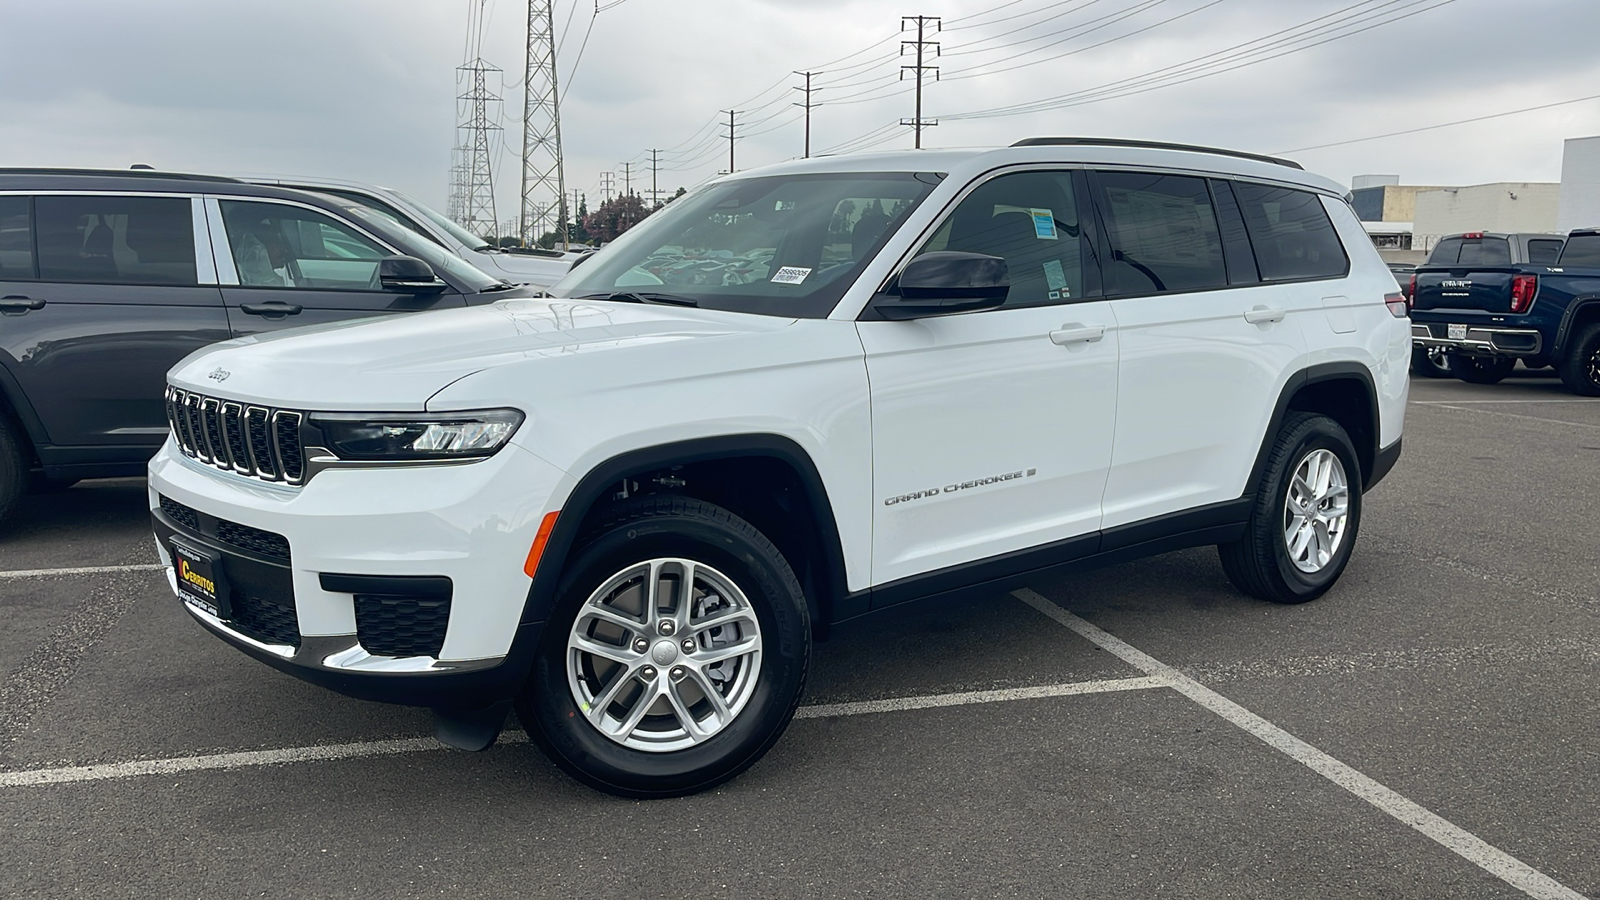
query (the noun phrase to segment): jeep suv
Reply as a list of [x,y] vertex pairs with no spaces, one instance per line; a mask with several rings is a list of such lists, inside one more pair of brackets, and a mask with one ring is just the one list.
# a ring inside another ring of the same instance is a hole
[[490,303],[501,297],[533,293],[493,278],[386,218],[347,200],[211,177],[146,171],[0,169],[0,521],[31,482],[62,485],[84,478],[141,474],[169,431],[162,401],[167,370],[191,352],[213,342],[300,325]]
[[491,745],[513,705],[530,736],[568,773],[603,791],[636,797],[689,793],[730,779],[773,746],[800,702],[813,640],[834,623],[917,598],[978,587],[991,593],[1043,569],[1074,569],[1197,545],[1217,545],[1223,572],[1245,593],[1282,604],[1309,601],[1330,589],[1351,557],[1367,492],[1398,459],[1411,343],[1404,299],[1336,184],[1282,160],[1197,148],[1058,138],[987,150],[871,154],[797,161],[725,177],[677,201],[577,267],[544,298],[214,346],[172,369],[167,403],[174,435],[150,463],[150,502],[158,546],[182,605],[209,632],[262,662],[349,695],[433,707],[438,737],[465,750]]

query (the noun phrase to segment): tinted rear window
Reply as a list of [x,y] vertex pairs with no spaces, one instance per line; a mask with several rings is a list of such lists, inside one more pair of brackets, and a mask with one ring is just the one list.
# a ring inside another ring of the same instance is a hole
[[1600,268],[1600,234],[1574,235],[1567,240],[1559,259],[1561,266]]
[[31,233],[29,217],[29,198],[18,196],[0,196],[0,279],[30,279],[34,277]]
[[1223,246],[1207,185],[1201,178],[1139,173],[1104,172],[1099,174],[1102,206],[1114,251],[1107,286],[1108,293],[1135,294],[1203,289],[1227,285]]
[[1484,238],[1480,239],[1466,239],[1462,241],[1458,264],[1487,265],[1510,265],[1511,257],[1508,239],[1502,238]]
[[167,285],[196,284],[196,272],[193,221],[189,197],[133,197],[108,195],[104,196],[42,196],[35,199],[39,275],[42,280],[68,282]]
[[1234,185],[1254,249],[1262,281],[1275,281],[1338,277],[1347,271],[1348,259],[1319,196],[1311,192],[1242,182]]
[[1530,240],[1528,244],[1528,263],[1538,265],[1554,265],[1559,257],[1564,241],[1556,240]]
[[1461,238],[1451,238],[1440,241],[1428,258],[1427,265],[1450,265],[1456,263],[1458,259],[1462,242]]

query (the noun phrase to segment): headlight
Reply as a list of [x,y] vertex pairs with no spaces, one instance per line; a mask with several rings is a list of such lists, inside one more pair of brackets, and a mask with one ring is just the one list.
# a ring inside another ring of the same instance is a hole
[[486,457],[498,451],[509,439],[524,419],[524,414],[511,408],[447,413],[402,413],[366,414],[318,413],[311,416],[310,423],[320,429],[329,449],[343,460],[443,460]]

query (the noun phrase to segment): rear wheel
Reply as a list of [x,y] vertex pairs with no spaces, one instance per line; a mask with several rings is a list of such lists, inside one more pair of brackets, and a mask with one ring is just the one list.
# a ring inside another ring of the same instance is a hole
[[1445,353],[1441,348],[1421,346],[1413,346],[1410,370],[1418,376],[1429,378],[1444,378],[1450,376],[1450,372],[1446,364]]
[[1568,389],[1581,396],[1600,396],[1600,323],[1586,327],[1575,336],[1567,354],[1557,365],[1558,374]]
[[596,789],[625,797],[667,797],[702,791],[738,775],[770,749],[788,725],[801,696],[810,653],[810,626],[802,589],[780,552],[755,528],[722,508],[686,497],[647,497],[624,506],[593,531],[571,558],[528,685],[517,703],[519,717],[531,736],[561,769]]
[[1515,368],[1516,360],[1512,358],[1478,357],[1451,353],[1448,357],[1448,366],[1451,374],[1462,381],[1475,384],[1496,384],[1508,377]]
[[0,524],[4,521],[28,489],[30,479],[24,442],[19,432],[4,416],[0,414]]
[[1243,540],[1218,547],[1219,556],[1228,579],[1240,590],[1259,599],[1288,604],[1304,603],[1320,596],[1334,584],[1347,564],[1359,528],[1361,508],[1361,469],[1346,431],[1330,417],[1309,413],[1293,413],[1286,417],[1269,453],[1267,465]]

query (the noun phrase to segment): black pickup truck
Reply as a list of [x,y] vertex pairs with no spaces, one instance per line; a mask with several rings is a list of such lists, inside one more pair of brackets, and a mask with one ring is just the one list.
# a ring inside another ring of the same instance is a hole
[[1554,259],[1548,257],[1551,247],[1534,247],[1534,241],[1559,241],[1561,236],[1470,233],[1445,238],[1412,277],[1410,297],[1414,347],[1413,369],[1427,375],[1441,354],[1450,374],[1467,382],[1489,384],[1505,379],[1520,358],[1529,367],[1554,366],[1567,388],[1579,395],[1600,397],[1600,228],[1571,231]]

